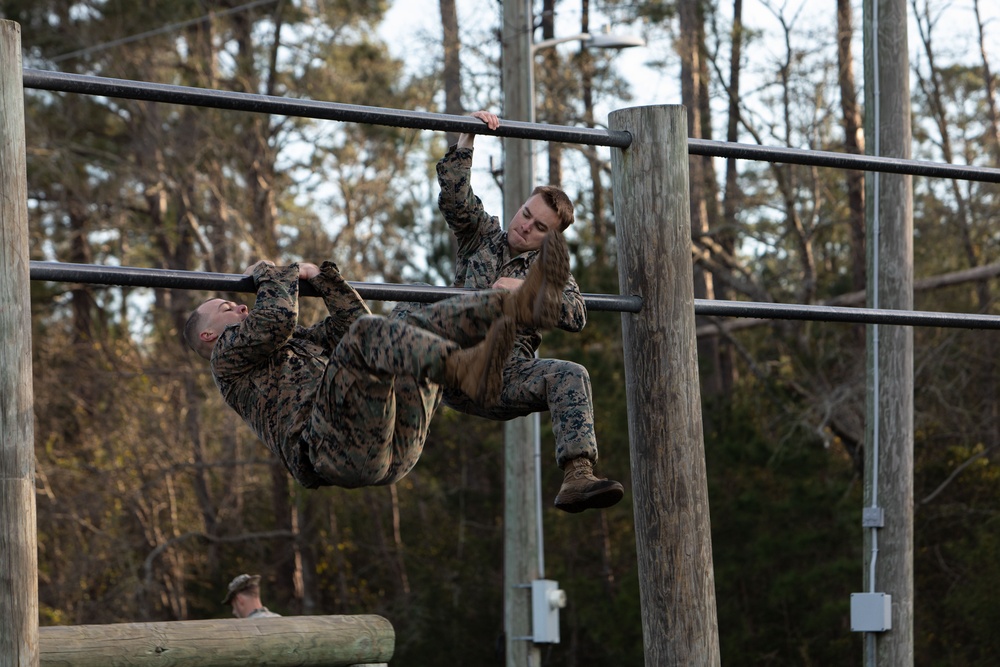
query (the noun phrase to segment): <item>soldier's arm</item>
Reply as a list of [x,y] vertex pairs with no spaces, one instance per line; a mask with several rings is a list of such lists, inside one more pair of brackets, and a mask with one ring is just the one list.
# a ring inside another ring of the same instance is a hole
[[331,331],[338,341],[347,331],[353,322],[363,315],[371,314],[370,310],[363,299],[341,274],[336,264],[331,261],[326,261],[321,264],[316,275],[307,279],[320,292],[330,314],[325,321],[304,330],[304,335],[315,342],[325,346],[329,344],[329,335]]
[[486,212],[480,199],[473,191],[470,180],[473,151],[472,147],[462,148],[455,144],[436,165],[439,187],[438,208],[460,245],[475,244],[491,229],[493,218]]
[[252,267],[252,273],[257,290],[256,302],[246,319],[236,327],[227,328],[216,344],[212,358],[213,373],[220,379],[237,376],[267,361],[271,354],[290,338],[296,326],[298,314],[298,286],[299,270],[296,264],[285,267],[276,267],[272,264],[260,262]]
[[[555,325],[559,328],[571,332],[578,332],[583,329],[587,321],[587,309],[578,285],[572,275],[570,275],[562,294],[559,319]],[[520,288],[524,281],[523,279],[507,277],[501,277],[492,284],[492,288],[515,290]]]
[[[484,122],[490,130],[495,130],[499,127],[500,121],[499,117],[494,113],[483,110],[471,113],[471,116]],[[475,134],[469,133],[461,133],[458,139],[457,146],[460,148],[474,148]]]
[[563,291],[560,315],[557,327],[570,332],[580,332],[587,323],[587,309],[578,285],[574,278],[571,274]]

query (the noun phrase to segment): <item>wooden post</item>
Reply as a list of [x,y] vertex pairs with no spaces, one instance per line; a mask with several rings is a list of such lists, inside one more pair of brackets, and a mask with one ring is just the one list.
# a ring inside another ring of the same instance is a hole
[[612,149],[612,178],[621,294],[642,296],[644,306],[639,314],[622,314],[625,373],[642,624],[647,667],[708,667],[720,665],[709,509],[696,346],[692,267],[686,111],[682,105],[628,108],[609,115],[610,128],[629,131],[634,138],[628,150]]
[[0,20],[0,523],[0,666],[38,667],[38,613],[36,524],[33,434],[33,396],[31,366],[31,333],[24,109],[19,24],[8,20]]
[[[505,457],[504,556],[503,574],[504,598],[505,664],[509,667],[536,667],[541,664],[539,650],[531,640],[532,631],[530,583],[540,576],[537,553],[539,548],[537,509],[538,499],[533,450],[537,432],[536,420],[529,416],[510,420],[504,426]],[[531,0],[509,0],[503,3],[504,23],[502,50],[504,117],[510,120],[530,121],[534,120],[533,67],[531,51],[532,31]],[[504,224],[511,220],[535,186],[531,140],[504,138],[503,205]]]
[[[913,336],[911,327],[872,325],[867,326],[867,395],[864,485],[865,508],[880,507],[884,526],[864,528],[864,593],[884,593],[891,596],[891,630],[865,633],[864,664],[906,667],[914,664],[913,609],[914,592],[913,549],[913,452]],[[864,0],[865,147],[868,154],[907,159],[911,158],[911,132],[906,0]],[[866,174],[866,201],[868,306],[889,309],[913,309],[913,197],[911,176],[870,172]]]
[[352,665],[387,664],[393,655],[395,638],[392,626],[386,619],[375,615],[355,616],[307,616],[70,626],[41,627],[41,666],[46,667],[232,667],[246,665],[267,665],[271,667],[334,667]]

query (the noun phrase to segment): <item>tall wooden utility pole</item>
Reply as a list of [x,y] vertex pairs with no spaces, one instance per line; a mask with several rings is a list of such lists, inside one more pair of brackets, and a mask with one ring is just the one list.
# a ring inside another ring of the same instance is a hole
[[[505,424],[504,588],[504,618],[506,661],[507,667],[539,667],[540,651],[529,638],[532,634],[531,603],[531,582],[540,577],[537,554],[539,546],[539,519],[536,513],[539,500],[536,482],[536,461],[533,453],[538,431],[536,416],[513,419]],[[502,69],[504,101],[503,117],[511,120],[534,121],[531,0],[508,0],[503,3]],[[504,224],[511,220],[534,186],[532,144],[530,140],[504,138],[503,201]]]
[[33,394],[31,368],[31,336],[25,135],[20,26],[12,21],[0,20],[0,277],[0,441],[0,603],[0,667],[37,667],[39,663],[38,640],[38,595],[34,452],[33,447]]
[[[913,343],[911,327],[871,325],[867,329],[867,418],[865,456],[864,567],[864,594],[891,595],[891,612],[887,630],[865,632],[865,666],[906,667],[913,664]],[[911,133],[906,0],[864,0],[865,146],[868,154],[905,159],[911,158]],[[912,176],[867,172],[866,187],[868,307],[890,309],[913,309],[913,201]]]
[[626,130],[632,134],[632,145],[626,150],[612,149],[612,173],[620,287],[622,294],[642,296],[642,312],[622,315],[625,375],[641,612],[646,667],[711,667],[720,665],[720,658],[695,322],[692,274],[687,116],[683,105],[629,108],[611,113],[608,122],[612,130]]

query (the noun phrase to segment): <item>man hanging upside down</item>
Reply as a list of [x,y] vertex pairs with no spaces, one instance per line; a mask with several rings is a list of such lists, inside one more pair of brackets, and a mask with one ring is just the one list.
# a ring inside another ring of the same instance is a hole
[[[348,488],[396,483],[414,467],[422,452],[433,414],[441,402],[442,386],[462,392],[484,405],[494,405],[502,391],[502,369],[513,348],[516,327],[552,316],[569,270],[562,262],[541,262],[519,291],[490,290],[453,297],[391,319],[374,315],[332,262],[292,264],[283,268],[263,259],[244,271],[253,277],[258,293],[254,308],[216,297],[201,304],[188,318],[183,334],[188,345],[211,364],[212,374],[223,397],[301,484],[309,488],[330,485]],[[321,293],[330,315],[309,328],[298,325],[298,280],[306,280]],[[561,235],[554,233],[544,245],[565,246]]]

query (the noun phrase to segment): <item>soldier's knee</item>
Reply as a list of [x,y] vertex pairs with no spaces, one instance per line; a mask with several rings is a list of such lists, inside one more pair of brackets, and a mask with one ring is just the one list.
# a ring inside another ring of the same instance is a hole
[[374,315],[363,315],[353,322],[350,328],[351,335],[363,337],[369,335],[381,328],[384,318]]
[[564,365],[561,371],[566,375],[570,375],[581,379],[589,383],[589,373],[585,366],[575,362],[569,361],[563,361]]

